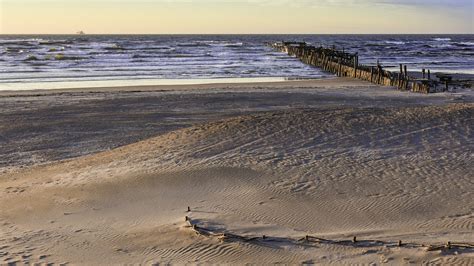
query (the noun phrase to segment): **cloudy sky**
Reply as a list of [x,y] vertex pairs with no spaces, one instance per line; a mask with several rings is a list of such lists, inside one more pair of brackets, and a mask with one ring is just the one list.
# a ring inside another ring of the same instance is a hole
[[0,0],[0,34],[27,33],[74,33],[80,30],[90,33],[153,33],[157,34],[180,33],[350,33],[474,33],[474,0]]

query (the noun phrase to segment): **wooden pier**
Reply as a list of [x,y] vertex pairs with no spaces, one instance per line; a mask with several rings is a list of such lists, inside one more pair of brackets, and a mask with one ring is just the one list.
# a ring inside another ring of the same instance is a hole
[[425,69],[421,78],[410,77],[407,70],[407,66],[400,65],[400,72],[395,72],[387,71],[378,63],[374,66],[368,66],[359,64],[359,57],[357,53],[353,54],[331,48],[327,48],[311,46],[304,42],[278,42],[276,43],[268,43],[269,46],[279,51],[298,58],[303,62],[309,65],[317,67],[341,77],[351,77],[371,82],[375,84],[386,86],[394,86],[401,90],[422,93],[431,93],[441,91],[446,91],[448,88],[448,81],[443,82],[432,79],[428,69],[427,76]]

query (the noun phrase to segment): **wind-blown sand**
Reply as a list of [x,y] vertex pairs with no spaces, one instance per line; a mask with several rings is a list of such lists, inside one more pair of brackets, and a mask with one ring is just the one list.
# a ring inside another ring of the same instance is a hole
[[[442,244],[448,242],[474,242],[474,179],[473,175],[474,121],[474,105],[469,95],[455,94],[420,95],[395,91],[345,79],[331,81],[257,85],[215,85],[194,90],[189,88],[109,90],[97,92],[45,92],[40,95],[7,93],[2,98],[2,145],[15,152],[1,152],[3,174],[0,179],[0,262],[45,262],[83,264],[114,263],[309,263],[323,264],[368,263],[430,263],[474,264],[474,249],[458,248],[429,251],[415,244]],[[217,237],[197,235],[185,222],[185,215],[200,227],[245,236],[268,236],[252,241],[220,241]],[[356,235],[361,243],[336,242],[311,243],[297,240],[306,235],[335,240],[350,240]],[[413,244],[398,247],[397,240]],[[75,142],[75,133],[84,136]],[[44,127],[35,127],[34,120]],[[34,153],[37,159],[29,160]]]

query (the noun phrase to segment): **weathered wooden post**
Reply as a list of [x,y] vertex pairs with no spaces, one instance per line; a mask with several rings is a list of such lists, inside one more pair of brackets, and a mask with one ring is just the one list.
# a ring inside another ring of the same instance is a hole
[[431,78],[430,72],[429,68],[427,72],[428,80],[432,79]]
[[339,58],[339,63],[338,68],[339,76],[342,77],[343,76],[342,69],[342,60],[343,59]]
[[405,78],[409,78],[408,77],[407,65],[404,65],[404,70]]
[[403,85],[402,86],[404,78],[403,70],[403,66],[402,64],[398,65],[400,66],[399,81],[399,89],[402,89]]
[[357,62],[357,58],[355,55],[353,59],[354,63],[354,78],[357,78],[357,70],[358,66]]
[[378,76],[377,83],[380,84],[382,83],[383,72],[382,68],[380,64],[378,64]]
[[374,72],[373,74],[374,70],[373,72],[373,67],[371,66],[370,78],[370,82],[373,82],[373,76]]
[[401,89],[401,84],[402,74],[400,73],[398,73],[398,84],[397,85],[398,89]]
[[425,75],[426,73],[424,67],[422,70],[422,78],[425,79]]
[[446,248],[451,249],[452,247],[452,245],[450,241],[449,240],[446,244]]
[[358,66],[359,66],[358,59],[358,55],[357,51],[354,55],[354,77],[357,78]]

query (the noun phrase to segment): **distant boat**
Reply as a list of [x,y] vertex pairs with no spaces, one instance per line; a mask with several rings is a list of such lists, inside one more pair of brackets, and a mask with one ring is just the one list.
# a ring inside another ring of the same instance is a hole
[[85,32],[83,31],[78,31],[77,34],[81,35],[85,35]]

